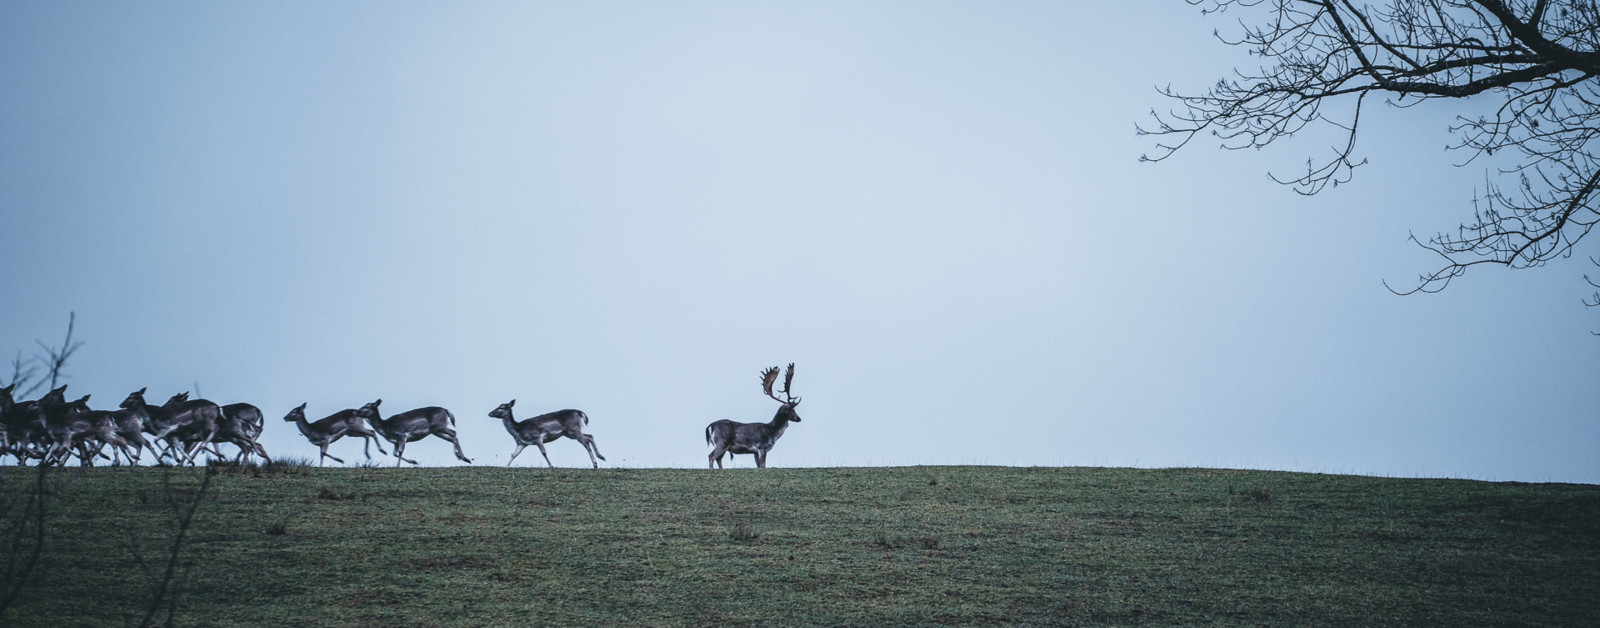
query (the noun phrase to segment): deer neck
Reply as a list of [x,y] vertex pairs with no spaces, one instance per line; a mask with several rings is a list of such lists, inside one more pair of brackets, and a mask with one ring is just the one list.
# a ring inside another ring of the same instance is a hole
[[310,437],[314,435],[316,431],[308,421],[303,413],[296,418],[295,423],[303,435]]
[[518,425],[515,420],[512,412],[508,410],[507,414],[502,419],[505,428],[515,437],[519,437],[520,433],[518,429]]
[[392,423],[393,418],[386,420],[377,415],[366,419],[366,422],[376,431],[389,440],[394,441],[397,435],[396,430],[391,428],[397,427]]
[[150,422],[150,416],[148,410],[148,408],[141,404],[136,404],[135,407],[125,409],[134,417],[139,421],[141,426]]

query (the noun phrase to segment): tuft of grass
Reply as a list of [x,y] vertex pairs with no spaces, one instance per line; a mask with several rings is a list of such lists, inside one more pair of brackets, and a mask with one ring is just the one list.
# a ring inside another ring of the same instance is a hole
[[318,488],[317,495],[317,499],[341,501],[352,500],[357,498],[356,494],[352,492],[340,492],[329,486],[323,486]]
[[913,546],[928,550],[938,550],[942,545],[941,539],[935,536],[917,537],[910,537],[894,535],[880,531],[874,534],[873,544],[882,549],[895,550]]
[[874,534],[873,543],[880,548],[890,550],[899,549],[904,545],[905,539],[891,535],[887,533],[879,531]]
[[760,533],[752,529],[741,521],[734,524],[728,531],[728,537],[735,542],[751,542],[761,537]]
[[279,520],[268,524],[268,525],[263,528],[263,533],[270,536],[281,536],[287,532],[287,524],[285,521]]
[[275,458],[269,462],[260,463],[252,465],[252,475],[256,477],[267,475],[291,475],[304,473],[315,467],[314,461],[308,458],[300,457]]
[[1257,486],[1245,490],[1240,493],[1241,498],[1246,501],[1260,503],[1269,503],[1273,501],[1275,496],[1269,489]]

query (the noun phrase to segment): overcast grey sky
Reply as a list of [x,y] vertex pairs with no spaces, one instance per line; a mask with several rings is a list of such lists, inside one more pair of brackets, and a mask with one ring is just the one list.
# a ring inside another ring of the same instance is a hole
[[[1394,297],[1381,282],[1404,286],[1435,263],[1405,237],[1452,228],[1467,217],[1484,164],[1453,168],[1448,120],[1482,103],[1371,109],[1355,181],[1307,199],[1268,181],[1331,144],[1313,133],[1263,152],[1227,152],[1199,143],[1159,165],[1137,162],[1154,143],[1133,133],[1162,102],[1156,85],[1200,90],[1248,59],[1210,36],[1234,24],[1181,3],[758,3],[18,2],[0,3],[0,350],[10,353],[59,337],[72,310],[85,344],[66,381],[102,408],[147,385],[153,399],[195,387],[217,402],[252,401],[270,416],[263,443],[274,456],[315,457],[317,450],[279,418],[304,401],[313,419],[381,397],[388,413],[431,404],[453,410],[466,452],[481,464],[505,464],[514,443],[488,411],[514,397],[521,414],[580,407],[609,466],[704,466],[703,427],[714,419],[768,421],[777,405],[760,394],[758,370],[795,361],[800,416],[768,459],[773,467],[932,464],[1205,466],[1504,480],[1600,482],[1600,312],[1585,309],[1582,257],[1530,272],[1476,269],[1440,295]],[[430,438],[406,450],[426,464],[455,464],[449,445]],[[548,445],[557,466],[587,466],[582,446],[565,439]],[[358,462],[360,442],[341,440],[329,452]]]

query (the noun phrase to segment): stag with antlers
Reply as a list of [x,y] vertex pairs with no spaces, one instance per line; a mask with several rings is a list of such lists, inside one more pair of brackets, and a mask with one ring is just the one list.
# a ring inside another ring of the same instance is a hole
[[707,444],[714,447],[708,458],[708,466],[721,469],[723,454],[751,454],[755,456],[758,468],[765,468],[767,454],[784,432],[790,422],[799,423],[801,419],[795,410],[802,399],[791,395],[791,385],[794,373],[794,364],[790,363],[787,368],[782,389],[783,399],[778,398],[772,391],[780,370],[775,365],[761,372],[762,387],[765,394],[781,404],[773,419],[766,423],[741,423],[724,419],[711,423],[705,430]]

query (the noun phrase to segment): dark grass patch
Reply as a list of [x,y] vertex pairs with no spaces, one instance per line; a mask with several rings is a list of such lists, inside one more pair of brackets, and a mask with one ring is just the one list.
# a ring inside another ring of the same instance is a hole
[[1275,497],[1274,493],[1268,489],[1261,487],[1250,487],[1240,492],[1239,495],[1244,501],[1264,504],[1272,502]]
[[761,535],[743,522],[737,522],[728,529],[728,537],[735,542],[747,543],[759,539]]
[[[866,469],[622,470],[318,468],[302,464],[283,474],[219,471],[198,510],[179,567],[189,574],[175,617],[177,625],[520,625],[535,621],[551,625],[1263,625],[1586,625],[1600,613],[1600,487],[1352,477],[1222,470],[1035,469],[944,467]],[[20,626],[119,625],[141,602],[142,568],[120,547],[136,537],[149,554],[170,543],[173,514],[201,478],[188,470],[100,467],[58,475],[46,554],[18,603],[0,622]],[[3,473],[0,491],[26,492],[27,473]]]

